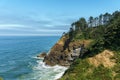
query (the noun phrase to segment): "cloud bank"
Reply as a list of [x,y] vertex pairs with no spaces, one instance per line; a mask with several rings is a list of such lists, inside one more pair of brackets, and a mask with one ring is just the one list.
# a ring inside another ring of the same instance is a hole
[[51,36],[62,35],[63,32],[67,32],[70,26],[70,22],[66,19],[67,20],[60,18],[43,18],[39,17],[39,18],[36,16],[33,17],[32,15],[27,16],[13,15],[15,16],[11,15],[0,15],[1,16],[0,21],[0,35],[24,35],[22,36],[27,35],[38,35],[42,36],[40,35],[45,36],[43,35],[47,36],[45,35]]

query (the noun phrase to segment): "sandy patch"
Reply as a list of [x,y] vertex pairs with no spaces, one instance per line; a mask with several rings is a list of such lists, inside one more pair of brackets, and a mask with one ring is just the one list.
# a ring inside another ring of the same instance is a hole
[[113,52],[108,50],[104,50],[104,51],[97,55],[88,59],[90,63],[91,64],[92,64],[97,67],[98,66],[101,64],[105,67],[111,68],[112,67],[115,65],[115,60],[111,59],[114,55],[114,53]]

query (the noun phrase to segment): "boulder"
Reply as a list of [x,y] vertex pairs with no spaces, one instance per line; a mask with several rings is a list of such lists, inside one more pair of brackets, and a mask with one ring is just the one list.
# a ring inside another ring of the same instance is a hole
[[43,58],[48,54],[45,52],[40,53],[42,54],[37,55],[37,57]]

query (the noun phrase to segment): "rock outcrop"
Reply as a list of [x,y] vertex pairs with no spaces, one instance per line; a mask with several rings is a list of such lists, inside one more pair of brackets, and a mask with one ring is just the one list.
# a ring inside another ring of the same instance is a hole
[[64,66],[67,64],[68,64],[67,59],[68,55],[67,57],[67,53],[69,52],[63,51],[62,52],[64,43],[63,41],[64,39],[63,38],[59,40],[52,48],[49,53],[44,59],[43,61],[48,65],[54,66],[54,65],[58,64]]
[[[48,65],[53,66],[57,64],[60,65],[64,66],[68,66],[72,63],[75,58],[72,56],[77,55],[76,57],[80,57],[80,53],[79,55],[80,51],[79,50],[75,50],[77,51],[74,55],[73,45],[76,49],[80,49],[78,47],[84,42],[82,41],[76,41],[70,42],[66,49],[64,50],[65,41],[67,40],[67,37],[63,36],[51,49],[48,55],[46,55],[43,61],[43,63],[44,61],[46,65]],[[92,41],[86,41],[88,40],[84,41],[85,47],[88,45],[86,44],[88,44]],[[68,50],[70,49],[70,51]],[[69,46],[69,49],[68,48]]]
[[43,58],[48,54],[45,52],[40,53],[42,54],[37,55],[37,57]]

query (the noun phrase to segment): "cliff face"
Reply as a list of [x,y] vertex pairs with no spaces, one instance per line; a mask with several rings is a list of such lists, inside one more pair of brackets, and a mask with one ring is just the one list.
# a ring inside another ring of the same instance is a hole
[[67,53],[68,52],[62,52],[65,40],[66,40],[66,37],[62,37],[52,48],[47,56],[45,57],[43,61],[48,65],[49,65],[53,66],[57,64],[62,65],[64,65],[66,63]]
[[[111,16],[112,16],[110,20],[108,22],[106,26],[106,24],[88,27],[83,26],[81,25],[82,23],[79,24],[79,21],[74,23],[72,27],[75,26],[77,27],[74,32],[72,28],[71,27],[69,33],[66,34],[70,37],[69,38],[68,40],[67,36],[63,36],[53,47],[50,51],[50,52],[46,57],[45,55],[44,62],[48,65],[49,65],[53,66],[57,64],[60,65],[67,66],[65,65],[70,65],[70,68],[68,69],[60,80],[120,80],[120,34],[120,12],[116,11],[118,12],[114,12]],[[87,47],[91,42],[91,40],[80,40],[82,39],[90,39],[94,40],[92,44],[88,47],[88,52],[85,47]],[[78,46],[82,45],[80,44],[84,44],[84,48]],[[73,53],[81,53],[79,54],[76,59],[76,54]],[[77,51],[73,50],[77,48],[79,51],[75,52]],[[73,40],[78,40],[76,41],[71,41]],[[82,57],[80,57],[81,55],[82,52]],[[83,24],[87,24],[85,23],[83,22]],[[86,54],[88,54],[87,55],[83,55]],[[75,57],[75,58],[73,57],[74,55]],[[109,51],[112,50],[114,51]],[[86,53],[91,53],[89,54]],[[72,55],[72,59],[71,57]],[[76,60],[73,60],[74,59]]]
[[69,43],[69,47],[71,51],[69,52],[67,47],[65,51],[63,51],[63,47],[65,44],[65,40],[66,42],[67,38],[63,36],[52,48],[47,56],[45,56],[44,61],[47,65],[49,65],[53,66],[57,64],[58,65],[66,66],[70,66],[69,68],[59,80],[118,80],[120,79],[119,74],[120,76],[120,68],[119,70],[120,64],[119,65],[120,61],[120,52],[116,52],[108,50],[105,50],[100,53],[97,53],[96,55],[81,59],[82,58],[77,58],[73,61],[69,61],[68,59],[70,54],[72,53],[73,47],[73,46],[77,48],[83,43],[84,43],[85,47],[85,48],[90,46],[88,45],[93,41],[91,40],[81,40],[73,41]]
[[69,68],[64,74],[60,80],[102,80],[100,79],[105,80],[119,80],[120,78],[119,76],[120,74],[119,70],[120,72],[119,66],[120,68],[119,60],[120,62],[120,57],[119,52],[109,51],[111,50],[105,50],[100,53],[93,56],[88,57],[83,59],[79,58],[78,58],[73,61],[72,62],[68,60],[69,56],[71,53],[73,49],[73,46],[77,48],[83,43],[84,43],[85,47],[88,47],[89,45],[92,41],[93,40],[81,40],[73,41],[69,43],[69,47],[71,51],[69,52],[67,47],[65,51],[63,51],[63,47],[65,44],[65,42],[67,38],[63,36],[51,49],[48,55],[44,58],[44,62],[48,65],[54,66],[55,65],[70,66]]
[[[66,35],[65,37],[64,35],[52,48],[48,54],[47,57],[46,55],[43,61],[48,65],[49,65],[53,66],[57,64],[60,65],[65,66],[69,66],[70,65],[72,61],[69,60],[71,54],[73,49],[73,45],[76,49],[77,48],[84,42],[86,48],[87,46],[91,41],[92,40],[86,40],[82,41],[84,40],[77,41],[73,41],[69,43],[69,44],[66,48],[63,52],[63,49],[66,44],[65,43],[65,42],[67,39]],[[68,50],[68,46],[69,46],[70,51]]]

